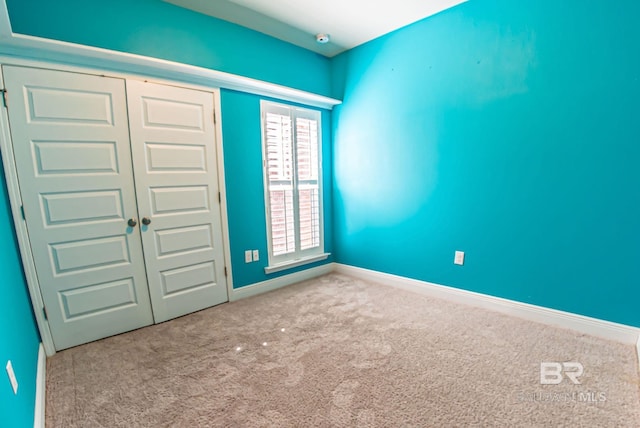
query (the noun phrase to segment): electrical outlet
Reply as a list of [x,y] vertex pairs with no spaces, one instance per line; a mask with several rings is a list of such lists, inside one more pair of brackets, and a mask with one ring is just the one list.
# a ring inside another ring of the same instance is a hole
[[259,250],[253,250],[253,259],[254,263],[255,261],[259,261]]
[[252,251],[250,250],[246,250],[245,253],[245,263],[249,263],[252,262]]
[[465,254],[463,251],[455,251],[454,262],[454,264],[458,265],[462,265],[464,264],[464,260]]
[[14,393],[15,394],[17,394],[18,388],[18,383],[13,370],[12,364],[10,360],[9,359],[6,366],[6,370],[8,374]]

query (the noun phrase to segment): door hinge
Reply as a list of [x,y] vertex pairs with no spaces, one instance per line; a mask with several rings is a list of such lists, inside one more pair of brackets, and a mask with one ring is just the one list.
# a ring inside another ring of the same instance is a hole
[[221,192],[218,192],[218,198],[220,204],[221,202]]
[[25,212],[24,207],[22,204],[20,208],[21,212],[21,215],[24,221],[25,220],[26,220]]
[[48,316],[46,308],[46,306],[43,306],[42,310],[43,310],[44,319],[48,321]]
[[3,104],[5,108],[8,108],[8,91],[5,89],[0,90],[2,91]]
[[228,275],[228,271],[226,265],[224,268],[224,276],[227,277]]
[[215,124],[217,123],[216,112],[214,109],[213,114],[213,123]]

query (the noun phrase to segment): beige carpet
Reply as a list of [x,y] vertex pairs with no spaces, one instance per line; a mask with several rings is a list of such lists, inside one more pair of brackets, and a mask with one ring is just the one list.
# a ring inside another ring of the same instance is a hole
[[[551,426],[640,427],[640,388],[635,348],[417,294],[333,274],[249,299],[223,305],[161,324],[60,352],[47,361],[47,427],[455,427],[472,426],[505,427]],[[566,377],[560,385],[540,385],[540,362],[580,362],[585,368],[576,386]]]

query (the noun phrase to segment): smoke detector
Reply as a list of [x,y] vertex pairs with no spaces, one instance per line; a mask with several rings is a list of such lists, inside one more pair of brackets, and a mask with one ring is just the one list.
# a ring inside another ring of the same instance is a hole
[[321,44],[325,44],[329,42],[330,38],[328,34],[320,33],[316,35],[316,41]]

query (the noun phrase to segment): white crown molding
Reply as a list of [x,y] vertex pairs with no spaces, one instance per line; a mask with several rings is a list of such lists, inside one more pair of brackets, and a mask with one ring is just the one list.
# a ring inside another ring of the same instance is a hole
[[432,283],[341,264],[334,264],[336,272],[414,292],[455,302],[474,306],[544,324],[573,330],[577,332],[618,342],[637,346],[640,354],[640,328],[634,327],[552,309],[491,296]]
[[339,100],[308,92],[220,71],[144,56],[26,35],[13,33],[5,0],[0,0],[0,53],[8,56],[41,61],[50,61],[63,64],[85,67],[95,67],[112,71],[124,72],[194,84],[240,91],[326,109],[330,109],[342,102]]

